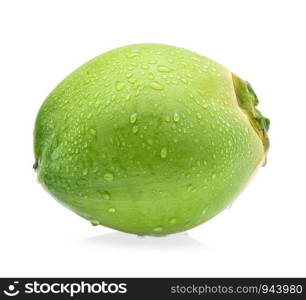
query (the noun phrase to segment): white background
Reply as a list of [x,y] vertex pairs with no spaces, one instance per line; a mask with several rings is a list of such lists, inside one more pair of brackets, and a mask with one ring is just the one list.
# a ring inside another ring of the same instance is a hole
[[[125,1],[29,0],[25,1],[7,0],[0,3],[0,82],[1,88],[0,125],[1,135],[0,160],[1,191],[0,202],[0,276],[201,276],[306,276],[306,216],[305,176],[306,160],[305,134],[306,88],[305,1],[234,1],[192,1],[157,1]],[[140,238],[101,227],[93,227],[86,221],[64,208],[48,195],[37,182],[32,166],[34,161],[32,150],[32,133],[36,114],[45,97],[66,75],[91,58],[110,49],[129,43],[153,42],[171,44],[189,49],[211,58],[226,66],[241,77],[251,82],[261,101],[259,109],[271,119],[271,146],[267,166],[259,170],[256,177],[231,207],[210,221],[184,234],[180,234],[159,238],[148,237]]]

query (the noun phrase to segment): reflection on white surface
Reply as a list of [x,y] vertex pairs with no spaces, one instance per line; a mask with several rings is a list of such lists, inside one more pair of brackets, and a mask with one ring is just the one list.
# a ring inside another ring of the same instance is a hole
[[208,248],[197,240],[189,236],[188,233],[183,233],[173,234],[165,236],[160,237],[144,236],[139,236],[118,232],[112,232],[110,233],[103,234],[96,236],[83,240],[84,244],[104,247],[102,246],[112,247],[145,249],[174,250],[184,250],[193,248],[199,250],[204,250]]

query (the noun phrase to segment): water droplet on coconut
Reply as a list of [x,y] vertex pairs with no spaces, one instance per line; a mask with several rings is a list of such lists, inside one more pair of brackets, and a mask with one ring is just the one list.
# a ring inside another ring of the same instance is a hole
[[184,226],[185,227],[189,227],[191,224],[191,222],[189,221],[185,223]]
[[134,127],[133,125],[132,131],[135,135],[138,131],[139,129],[139,127],[135,125]]
[[108,181],[111,181],[115,178],[114,177],[113,173],[109,172],[108,172],[104,174],[104,179]]
[[162,85],[156,81],[152,81],[149,86],[150,87],[155,90],[162,90],[164,89],[163,85]]
[[160,154],[161,158],[166,158],[167,156],[167,150],[164,146],[161,150],[161,153]]
[[195,192],[196,191],[196,187],[195,187],[191,184],[190,183],[187,187],[187,191],[190,192]]
[[92,220],[90,221],[93,226],[95,226],[99,225],[99,221],[97,220]]
[[185,84],[189,83],[188,82],[185,78],[181,78],[181,82]]
[[90,134],[91,134],[95,136],[97,133],[95,129],[91,129],[89,130]]
[[202,210],[202,215],[205,215],[207,211],[207,207]]
[[170,72],[171,70],[171,69],[165,66],[160,65],[160,66],[157,67],[157,70],[160,72]]
[[174,121],[177,122],[180,120],[180,117],[178,113],[176,112],[175,111],[173,118]]
[[169,223],[171,224],[175,224],[177,222],[176,218],[171,218],[173,219],[170,219]]
[[98,191],[98,192],[102,197],[104,200],[110,200],[111,198],[111,196],[109,192],[105,191],[101,192],[102,191]]
[[131,53],[127,55],[127,58],[133,58],[138,56],[138,53],[136,52],[132,53]]
[[171,120],[170,116],[166,116],[165,119],[167,122],[170,122]]
[[117,91],[120,91],[124,89],[125,87],[125,83],[120,81],[117,81],[115,85]]
[[115,208],[109,208],[108,211],[110,213],[115,213],[116,212]]
[[150,80],[154,79],[154,76],[152,72],[151,71],[148,75],[148,77]]
[[130,123],[134,124],[136,122],[137,118],[137,113],[135,113],[131,115],[130,118]]
[[163,231],[163,228],[161,227],[155,227],[154,230],[155,233],[159,233]]

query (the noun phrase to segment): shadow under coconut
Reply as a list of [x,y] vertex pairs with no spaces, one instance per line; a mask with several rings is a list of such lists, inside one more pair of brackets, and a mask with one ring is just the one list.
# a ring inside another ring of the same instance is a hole
[[197,240],[189,236],[188,233],[178,233],[160,237],[146,236],[138,236],[136,235],[118,232],[113,232],[109,233],[101,234],[100,235],[85,239],[83,242],[88,245],[92,245],[101,247],[105,246],[115,248],[125,248],[156,250],[188,250],[192,249],[197,250],[207,250],[207,247]]

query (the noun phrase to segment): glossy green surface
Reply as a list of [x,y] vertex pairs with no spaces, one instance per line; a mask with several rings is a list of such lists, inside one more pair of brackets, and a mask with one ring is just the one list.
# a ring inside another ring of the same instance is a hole
[[35,158],[39,181],[60,202],[95,225],[100,224],[122,231],[144,235],[162,235],[187,230],[206,221],[224,209],[244,187],[258,165],[262,164],[265,154],[262,141],[245,113],[239,108],[231,74],[227,69],[211,60],[184,49],[159,44],[139,44],[116,49],[95,58],[76,70],[57,86],[44,102],[37,117],[34,134]]

